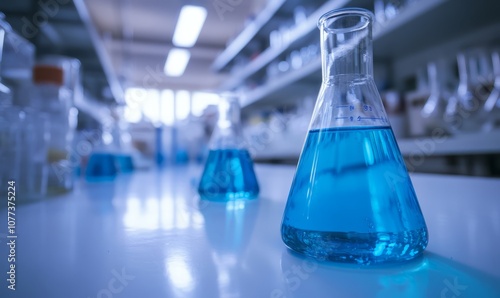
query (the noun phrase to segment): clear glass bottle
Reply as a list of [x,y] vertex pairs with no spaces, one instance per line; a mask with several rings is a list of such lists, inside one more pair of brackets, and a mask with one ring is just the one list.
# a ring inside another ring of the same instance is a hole
[[0,163],[2,166],[0,169],[0,182],[6,186],[8,181],[14,181],[16,184],[16,202],[26,202],[43,199],[47,195],[48,167],[46,161],[48,143],[50,139],[49,130],[49,119],[46,114],[28,108],[24,109],[12,106],[5,109],[0,109]]
[[363,9],[342,9],[329,12],[321,17],[318,24],[321,34],[323,81],[285,209],[281,230],[283,242],[292,250],[317,259],[364,264],[408,260],[421,254],[428,242],[426,225],[409,176],[384,109],[373,79],[372,42],[372,13]]
[[486,120],[483,126],[483,131],[489,131],[500,127],[500,47],[492,50],[491,56],[492,60],[494,79],[493,87],[484,105],[482,113]]
[[214,201],[225,201],[241,199],[251,199],[256,198],[259,192],[259,188],[253,166],[253,162],[245,143],[242,133],[240,122],[240,114],[239,99],[236,94],[229,93],[222,95],[219,104],[219,117],[211,138],[209,148],[210,150],[200,182],[198,189],[201,198]]
[[55,195],[67,192],[73,189],[74,177],[75,170],[74,166],[70,161],[70,151],[73,138],[75,133],[77,121],[77,110],[67,103],[71,101],[71,94],[63,85],[63,70],[59,67],[48,65],[36,65],[33,70],[33,76],[34,86],[30,106],[42,113],[46,113],[50,119],[49,129],[50,133],[50,139],[47,156],[48,170],[49,168],[47,193],[50,195]]

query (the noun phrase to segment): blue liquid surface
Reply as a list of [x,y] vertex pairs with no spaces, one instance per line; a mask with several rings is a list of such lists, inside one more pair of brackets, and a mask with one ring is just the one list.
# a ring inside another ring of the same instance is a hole
[[116,177],[117,173],[117,167],[115,157],[112,153],[93,153],[90,157],[87,165],[85,174],[86,180],[91,181],[108,181],[112,180]]
[[317,259],[364,264],[408,260],[420,255],[427,245],[427,229],[409,176],[392,131],[390,127],[371,128],[333,128],[309,131],[288,198],[282,225],[282,239],[289,248]]
[[259,187],[253,167],[253,162],[247,150],[233,149],[210,150],[199,186],[198,191],[202,199],[217,201],[225,201],[239,199],[252,199],[258,196],[259,191]]
[[133,171],[134,169],[133,161],[131,156],[126,154],[116,154],[115,157],[116,164],[119,172],[124,173],[128,173]]

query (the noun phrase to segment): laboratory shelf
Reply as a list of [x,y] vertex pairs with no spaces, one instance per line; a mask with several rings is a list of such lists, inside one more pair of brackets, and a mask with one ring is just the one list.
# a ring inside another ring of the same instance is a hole
[[349,4],[353,4],[357,2],[359,6],[367,1],[341,0],[328,1],[307,18],[307,20],[292,29],[289,33],[287,41],[279,47],[270,47],[265,50],[256,58],[240,70],[232,74],[228,80],[223,83],[220,89],[232,89],[243,83],[246,79],[260,71],[270,63],[278,58],[283,54],[293,49],[297,49],[301,44],[304,45],[303,39],[312,33],[316,33],[317,39],[319,42],[319,34],[316,32],[318,19],[326,12],[335,9],[343,7]]
[[418,155],[427,155],[431,156],[448,155],[464,155],[487,154],[496,154],[500,153],[500,130],[495,130],[497,131],[488,132],[466,133],[454,136],[424,137],[398,140],[398,144],[403,155],[407,156]]
[[[498,199],[499,179],[419,174],[410,174],[429,233],[429,244],[423,256],[411,262],[390,264],[385,266],[361,266],[311,260],[290,252],[281,241],[280,228],[283,212],[295,170],[293,166],[255,165],[261,192],[256,200],[224,203],[200,201],[196,193],[196,187],[202,168],[171,167],[162,171],[147,171],[118,176],[114,182],[93,183],[77,182],[73,193],[32,203],[16,205],[15,291],[8,290],[6,279],[0,289],[0,297],[47,297],[56,298],[79,297],[180,297],[316,297],[500,297],[500,203]],[[7,236],[7,206],[5,202],[0,220],[5,226],[0,247],[0,267],[9,272]]]
[[217,71],[222,71],[243,49],[273,17],[278,11],[288,0],[273,0],[268,3],[261,13],[257,15],[255,19],[249,24],[245,28],[226,48],[215,60],[211,68]]
[[[498,15],[494,12],[500,9],[500,2],[495,2],[488,0],[479,0],[472,4],[466,0],[419,0],[409,5],[398,15],[385,23],[374,25],[374,61],[384,61],[402,58],[450,40],[456,39],[465,34],[473,35],[474,32],[499,22]],[[316,94],[319,87],[321,68],[319,57],[299,69],[284,73],[277,77],[267,80],[261,85],[246,91],[241,106],[245,108],[253,104],[273,104],[282,100],[297,99],[306,94]],[[315,24],[321,14],[331,9],[346,6],[356,6],[367,7],[367,3],[363,1],[340,1],[328,1],[322,8],[317,10],[307,21],[293,30],[292,39],[282,48],[268,48],[261,55],[233,74],[227,81],[222,84],[223,89],[232,89],[243,84],[248,79],[264,77],[264,68],[274,61],[279,61],[287,53],[306,45],[305,41],[310,42],[305,36],[311,35],[317,31]],[[310,86],[301,92],[290,92],[286,89],[296,83]],[[495,37],[490,35],[484,38],[488,42]]]
[[[241,99],[241,105],[243,109],[255,103],[263,104],[268,103],[265,101],[271,101],[274,103],[284,102],[292,98],[302,97],[311,93],[311,85],[307,86],[304,84],[294,84],[307,77],[315,74],[319,77],[320,73],[318,73],[321,67],[321,59],[318,57],[299,70],[294,70],[288,73],[273,79],[270,81],[246,93],[244,93]],[[318,92],[320,87],[319,81],[313,94]]]
[[[305,2],[300,0],[270,0],[264,8],[256,16],[236,37],[226,48],[221,54],[219,54],[212,65],[212,69],[216,71],[223,71],[233,62],[236,57],[240,55],[251,42],[256,40],[261,41],[269,38],[269,33],[273,30],[279,29],[280,21],[293,18],[293,9],[299,6],[303,6],[307,9],[320,7],[325,2],[322,0],[313,0]],[[346,2],[350,0],[333,0],[329,2]],[[362,0],[366,2],[368,0]],[[298,26],[302,28],[303,26]]]

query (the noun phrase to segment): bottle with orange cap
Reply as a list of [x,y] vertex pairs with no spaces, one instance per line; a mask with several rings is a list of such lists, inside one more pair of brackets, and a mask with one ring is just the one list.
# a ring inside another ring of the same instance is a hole
[[48,181],[47,194],[52,195],[68,192],[73,188],[74,174],[73,166],[70,161],[70,148],[76,128],[77,120],[77,110],[73,107],[71,95],[70,91],[64,86],[64,73],[61,67],[50,65],[36,65],[33,70],[33,91],[30,101],[30,105],[39,112],[46,113],[50,119],[49,131],[50,135],[47,158],[48,168]]

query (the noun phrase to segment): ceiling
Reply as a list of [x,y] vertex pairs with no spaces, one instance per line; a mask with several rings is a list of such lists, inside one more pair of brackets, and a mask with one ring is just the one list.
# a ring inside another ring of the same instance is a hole
[[[0,1],[0,11],[6,15],[6,19],[16,31],[35,45],[37,49],[37,55],[58,54],[75,57],[81,60],[84,86],[99,100],[113,102],[118,94],[107,88],[114,81],[123,89],[129,87],[162,88],[193,90],[208,90],[217,88],[224,78],[224,74],[215,74],[210,68],[214,59],[225,47],[228,41],[242,30],[248,18],[264,7],[266,0],[245,1],[241,0],[200,0],[196,1],[176,0],[73,0],[56,0],[50,1],[28,0]],[[167,77],[162,71],[168,51],[173,47],[171,42],[175,26],[181,7],[186,4],[206,6],[208,12],[207,19],[196,44],[191,50],[191,59],[183,76],[179,77]],[[36,34],[26,34],[26,23],[35,23]],[[216,9],[216,3],[231,4],[226,11]],[[40,3],[52,3],[56,5],[52,10],[42,7]],[[45,16],[39,19],[40,23],[36,25],[36,17]]]
[[[103,38],[104,45],[111,59],[113,67],[120,80],[124,86],[132,86],[194,90],[201,89],[213,89],[219,85],[223,77],[214,73],[210,68],[214,59],[224,48],[228,40],[239,32],[244,27],[244,21],[258,6],[258,1],[243,1],[231,11],[227,11],[219,16],[212,1],[158,0],[87,0],[86,2],[91,18]],[[208,12],[206,21],[196,44],[191,50],[191,59],[183,77],[169,77],[163,74],[163,68],[168,51],[173,47],[171,40],[181,7],[187,4],[200,5],[206,7]]]

